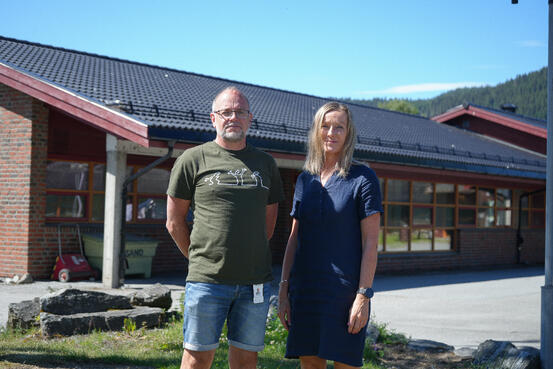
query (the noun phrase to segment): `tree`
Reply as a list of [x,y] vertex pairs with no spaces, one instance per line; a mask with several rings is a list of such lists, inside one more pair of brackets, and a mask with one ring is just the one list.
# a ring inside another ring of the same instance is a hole
[[401,112],[414,115],[418,115],[419,111],[417,107],[411,103],[405,100],[392,99],[385,102],[378,103],[378,107],[383,109]]

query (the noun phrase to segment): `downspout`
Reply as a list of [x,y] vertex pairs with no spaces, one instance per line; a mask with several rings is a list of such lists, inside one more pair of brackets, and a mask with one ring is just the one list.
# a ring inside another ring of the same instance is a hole
[[125,270],[128,266],[128,262],[125,253],[125,237],[126,215],[126,209],[128,193],[127,189],[128,185],[136,179],[162,163],[171,158],[176,140],[172,140],[168,142],[168,152],[164,156],[157,159],[145,167],[139,170],[134,174],[126,178],[122,186],[122,194],[121,198],[122,204],[120,238],[119,270],[119,285],[121,286],[124,280]]
[[524,241],[524,238],[522,237],[521,228],[522,203],[522,199],[531,195],[545,191],[545,189],[535,191],[522,193],[519,198],[518,213],[518,222],[516,238],[516,254],[517,264],[521,264],[521,255],[522,245]]

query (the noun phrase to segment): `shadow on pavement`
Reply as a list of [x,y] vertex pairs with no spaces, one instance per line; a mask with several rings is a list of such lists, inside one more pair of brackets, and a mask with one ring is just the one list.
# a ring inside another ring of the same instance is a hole
[[447,271],[417,274],[399,275],[375,275],[374,288],[375,292],[435,286],[453,284],[468,283],[517,278],[544,276],[544,266],[520,266],[506,269],[478,270],[462,271]]

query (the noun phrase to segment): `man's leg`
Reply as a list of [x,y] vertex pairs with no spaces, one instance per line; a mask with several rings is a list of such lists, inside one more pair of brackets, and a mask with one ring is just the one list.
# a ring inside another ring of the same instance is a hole
[[257,361],[258,354],[257,352],[244,350],[234,346],[230,345],[229,348],[229,356],[228,358],[230,369],[241,369],[239,368],[248,369],[255,369]]
[[215,349],[208,351],[195,351],[184,349],[181,364],[181,369],[209,369],[211,366],[213,359],[214,359]]
[[183,315],[183,344],[184,350],[181,363],[181,369],[191,369],[210,368],[214,357],[215,350],[218,345],[221,332],[236,287],[224,285],[194,282],[188,282],[186,286]]
[[253,290],[251,285],[241,285],[239,288],[239,293],[232,305],[227,318],[227,322],[229,345],[229,363],[231,369],[250,368],[254,369],[257,361],[257,352],[262,351],[264,347],[265,328],[271,292],[270,289],[270,283],[265,283],[263,287],[263,302],[258,303],[253,301]]

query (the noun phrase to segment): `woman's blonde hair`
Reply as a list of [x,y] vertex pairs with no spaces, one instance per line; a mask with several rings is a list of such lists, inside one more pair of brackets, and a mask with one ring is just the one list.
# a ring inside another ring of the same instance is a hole
[[308,135],[307,150],[307,157],[303,169],[312,174],[316,175],[320,174],[324,164],[325,159],[324,155],[323,144],[320,134],[322,124],[325,116],[328,112],[337,111],[341,111],[345,112],[347,116],[346,139],[339,159],[335,168],[339,176],[345,178],[347,175],[352,162],[356,139],[356,132],[350,111],[346,105],[336,102],[328,102],[319,108],[314,117],[312,125]]

